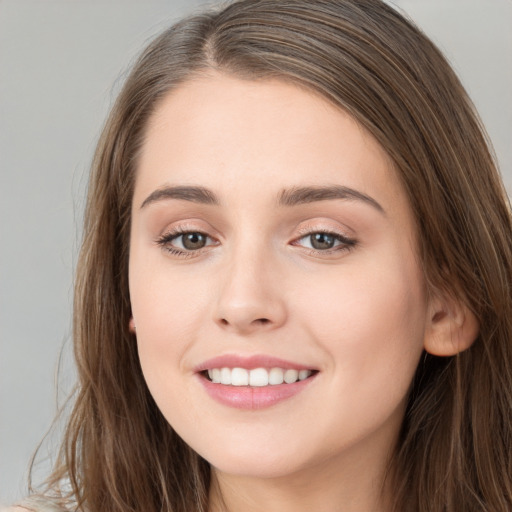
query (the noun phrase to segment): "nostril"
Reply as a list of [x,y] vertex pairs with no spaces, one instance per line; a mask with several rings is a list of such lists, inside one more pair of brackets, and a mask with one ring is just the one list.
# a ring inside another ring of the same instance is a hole
[[[270,320],[266,318],[261,318],[259,319],[254,319],[252,323],[254,324],[258,324],[265,325],[271,322],[270,321]],[[226,319],[223,318],[219,320],[221,324],[226,326],[230,324],[229,323]]]
[[[232,330],[236,332],[249,334],[261,330],[266,330],[271,329],[279,325],[279,322],[276,322],[272,316],[259,316],[252,311],[244,311],[240,309],[236,309],[229,314],[219,315],[215,320],[216,325],[223,330]],[[260,311],[259,313],[265,313]]]

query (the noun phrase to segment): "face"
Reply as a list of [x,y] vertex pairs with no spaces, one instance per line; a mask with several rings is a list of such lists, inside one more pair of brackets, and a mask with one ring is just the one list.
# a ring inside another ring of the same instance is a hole
[[354,463],[371,466],[386,458],[400,428],[407,393],[423,347],[427,310],[424,283],[416,255],[415,229],[410,208],[387,155],[375,140],[347,114],[312,93],[280,81],[246,81],[214,74],[182,85],[163,101],[149,122],[137,174],[133,201],[129,274],[131,302],[141,364],[149,389],[166,419],[180,436],[220,473],[259,477],[281,477],[321,466]]

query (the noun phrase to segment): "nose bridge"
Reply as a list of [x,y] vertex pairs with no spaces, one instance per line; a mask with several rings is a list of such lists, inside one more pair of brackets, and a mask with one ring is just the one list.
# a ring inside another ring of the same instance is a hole
[[271,247],[256,236],[246,236],[241,238],[231,246],[225,261],[218,293],[218,302],[215,314],[217,323],[225,328],[242,333],[250,333],[257,330],[274,328],[279,326],[285,321],[286,311],[282,291],[278,285],[279,267]]

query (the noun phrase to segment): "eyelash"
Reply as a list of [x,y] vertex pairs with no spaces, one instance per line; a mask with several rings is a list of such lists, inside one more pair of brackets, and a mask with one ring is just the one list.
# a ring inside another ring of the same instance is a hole
[[196,250],[182,250],[178,248],[171,246],[170,243],[177,238],[184,235],[192,233],[196,233],[205,236],[206,238],[213,239],[207,235],[207,234],[197,230],[185,228],[177,228],[166,233],[161,236],[156,240],[156,244],[166,251],[172,255],[184,258],[188,258],[196,256],[198,253],[203,251],[206,247],[201,248]]
[[[214,240],[205,233],[197,230],[182,228],[177,228],[160,236],[155,242],[159,246],[171,255],[183,258],[190,258],[196,256],[208,247],[216,245],[216,243],[194,250],[184,250],[171,246],[170,243],[181,236],[192,233],[199,234],[211,240]],[[340,244],[330,249],[323,250],[311,248],[304,248],[311,254],[325,256],[335,253],[343,252],[352,250],[358,243],[355,239],[349,238],[339,233],[326,230],[308,230],[304,229],[299,232],[300,236],[293,241],[292,245],[298,245],[297,242],[311,236],[318,234],[329,236],[334,238]]]
[[334,254],[334,253],[347,252],[353,249],[357,244],[357,240],[348,237],[338,232],[319,229],[316,230],[312,229],[304,229],[299,231],[300,236],[293,242],[295,246],[297,241],[299,241],[317,234],[325,235],[334,238],[340,244],[330,249],[323,250],[311,248],[306,248],[310,254],[315,255],[326,256]]

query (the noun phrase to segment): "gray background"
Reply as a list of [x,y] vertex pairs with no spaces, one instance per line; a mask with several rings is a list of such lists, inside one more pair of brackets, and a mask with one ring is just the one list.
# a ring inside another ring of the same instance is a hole
[[[11,502],[26,493],[24,481],[30,457],[54,417],[57,401],[71,388],[73,377],[70,349],[72,279],[78,246],[83,197],[91,155],[103,121],[128,65],[149,38],[185,13],[193,12],[203,1],[170,1],[0,0],[0,504]],[[454,66],[477,106],[494,144],[509,193],[512,189],[512,157],[510,132],[512,125],[512,0],[397,0],[392,2],[408,13],[442,49]],[[56,396],[55,373],[61,349],[63,356],[59,398]],[[58,440],[54,437],[42,453],[53,453]],[[39,473],[43,474],[48,463],[42,462]]]

